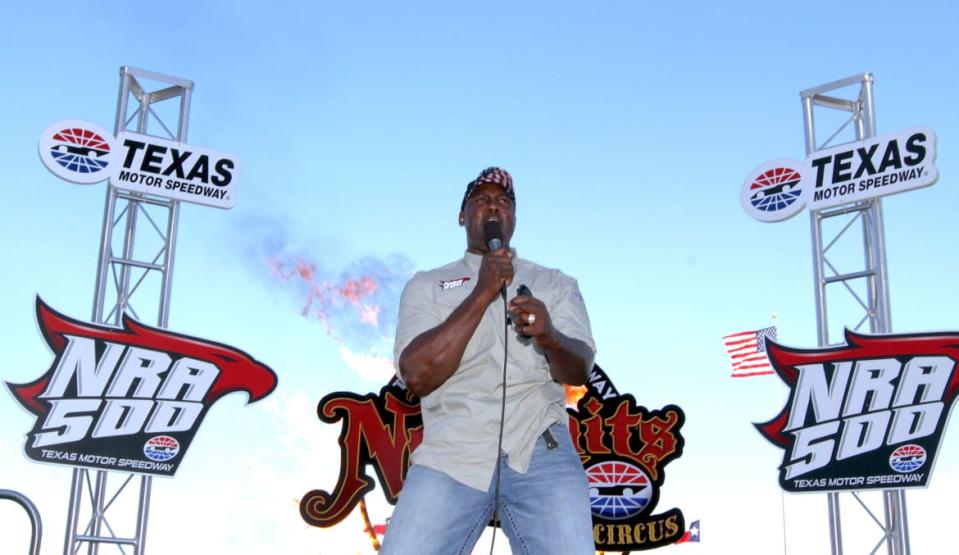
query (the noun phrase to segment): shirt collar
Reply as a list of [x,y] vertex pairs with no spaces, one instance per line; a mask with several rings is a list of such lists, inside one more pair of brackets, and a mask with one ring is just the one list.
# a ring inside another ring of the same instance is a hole
[[[482,261],[483,255],[481,254],[473,253],[467,250],[464,255],[463,262],[470,271],[474,273],[478,273]],[[517,260],[517,253],[515,248],[510,248],[513,255],[513,261]]]

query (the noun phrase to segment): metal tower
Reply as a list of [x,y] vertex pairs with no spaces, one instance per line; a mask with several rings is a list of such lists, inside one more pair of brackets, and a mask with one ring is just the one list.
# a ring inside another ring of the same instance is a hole
[[[167,328],[179,208],[179,201],[122,190],[108,183],[102,228],[92,322],[119,327],[123,313],[127,311],[139,321],[148,321],[153,314],[136,310],[156,309],[156,325]],[[113,544],[119,553],[127,553],[125,546],[130,546],[135,555],[144,554],[152,479],[148,476],[76,468],[73,474],[64,548],[64,554],[73,555],[86,543],[90,555],[99,553],[99,544]],[[125,66],[120,68],[120,85],[114,132],[131,131],[182,142],[186,142],[193,82],[140,69]],[[125,526],[133,527],[132,533],[124,533],[107,519],[114,516]],[[108,478],[123,479],[112,491],[108,492]],[[139,480],[139,491],[135,498],[132,483]],[[164,122],[175,118],[174,131]]]
[[[830,337],[842,335],[842,326],[859,331],[868,323],[868,331],[877,334],[892,333],[881,202],[879,197],[831,208],[810,212],[814,264],[815,292],[819,347],[835,344]],[[853,134],[849,141],[867,139],[876,135],[873,95],[873,74],[864,73],[801,91],[804,117],[805,142],[807,155],[830,146],[838,136]],[[850,493],[882,531],[882,536],[871,553],[875,553],[885,542],[889,555],[909,555],[909,544],[904,490],[884,490],[882,494],[884,509],[882,522],[873,513],[857,491]],[[834,555],[841,555],[843,548],[839,493],[833,492],[828,494],[831,548]],[[837,121],[837,129],[821,144],[817,139],[815,113]],[[833,321],[842,325],[829,327],[829,313],[837,316]],[[855,93],[851,99],[830,95],[850,92]]]

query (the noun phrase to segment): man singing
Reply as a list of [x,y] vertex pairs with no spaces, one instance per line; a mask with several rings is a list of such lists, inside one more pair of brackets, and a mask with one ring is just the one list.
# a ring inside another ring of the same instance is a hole
[[515,196],[512,177],[502,168],[490,167],[467,185],[458,221],[466,230],[467,249],[463,258],[439,268],[414,275],[402,293],[394,355],[400,375],[410,391],[420,397],[424,427],[423,440],[416,450],[381,550],[388,555],[469,553],[495,512],[515,554],[594,554],[587,480],[570,437],[562,384],[581,385],[586,382],[595,354],[588,317],[576,281],[557,270],[545,268],[518,257],[510,245],[515,225]]

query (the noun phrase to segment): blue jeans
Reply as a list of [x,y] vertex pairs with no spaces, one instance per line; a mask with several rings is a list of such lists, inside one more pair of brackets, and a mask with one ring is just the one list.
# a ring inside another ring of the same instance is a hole
[[[559,446],[549,450],[542,436],[538,438],[527,474],[520,474],[507,466],[508,456],[501,454],[498,469],[502,473],[500,487],[500,521],[514,554],[535,555],[548,554],[595,555],[587,480],[581,463],[565,426],[555,423],[550,429]],[[493,515],[495,491],[495,476],[487,491],[477,490],[456,481],[444,473],[422,465],[414,465],[409,469],[397,506],[392,515],[380,553],[384,555],[426,555],[469,554]]]

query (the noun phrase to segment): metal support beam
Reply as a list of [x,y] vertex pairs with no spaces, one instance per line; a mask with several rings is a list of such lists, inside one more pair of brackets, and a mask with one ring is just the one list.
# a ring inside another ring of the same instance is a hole
[[[839,343],[831,341],[829,312],[832,289],[852,295],[865,314],[835,314],[834,322],[859,322],[852,328],[858,331],[868,321],[870,333],[888,333],[892,330],[881,201],[877,198],[810,213],[818,342],[821,347]],[[869,72],[800,91],[803,108],[805,141],[807,156],[830,145],[850,123],[854,123],[852,140],[868,139],[876,135],[873,96],[874,77]],[[882,493],[885,521],[881,524],[856,495],[862,506],[882,528],[883,534],[876,548],[885,542],[889,555],[909,555],[908,527],[905,509],[905,493],[900,490],[887,490]],[[837,268],[846,268],[850,262],[847,255],[841,263],[830,256],[829,249],[854,232],[856,219],[860,219],[861,256],[858,269],[840,273]],[[815,107],[849,112],[853,115],[821,145],[817,141]],[[839,503],[840,493],[827,493],[831,552],[835,555],[843,553],[842,522]],[[858,86],[856,97],[849,99],[839,98],[837,90]],[[838,229],[832,239],[824,241],[828,226],[837,220],[843,220],[827,231]],[[865,289],[864,299],[853,289],[858,283]]]
[[4,489],[0,489],[0,499],[5,499],[13,501],[19,504],[26,511],[31,522],[31,538],[29,550],[29,555],[39,555],[42,536],[42,522],[38,511],[32,501],[24,495],[16,491]]
[[[119,189],[109,183],[106,194],[93,307],[93,322],[119,327],[126,312],[143,321],[134,306],[155,305],[156,325],[166,328],[168,323],[180,201]],[[115,545],[125,554],[124,546],[132,548],[133,555],[144,555],[152,480],[151,476],[139,476],[139,487],[135,505],[137,511],[132,533],[117,535],[108,521],[110,507],[118,497],[133,494],[125,488],[135,475],[76,468],[72,482],[64,548],[65,555],[74,555],[85,543],[88,555],[97,555],[100,544]],[[120,83],[114,134],[129,131],[186,142],[193,82],[124,65],[120,70]],[[178,101],[173,134],[154,108],[160,102]],[[126,478],[108,499],[110,478]],[[81,531],[81,511],[91,517]],[[95,486],[91,486],[89,476],[95,472]],[[160,133],[150,128],[152,123],[158,124]]]

